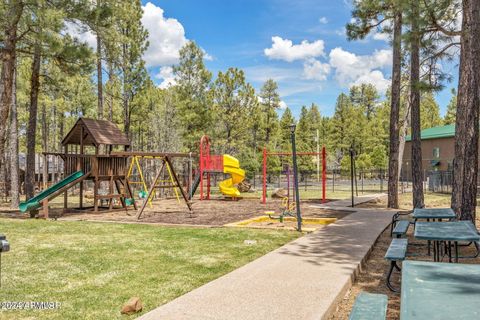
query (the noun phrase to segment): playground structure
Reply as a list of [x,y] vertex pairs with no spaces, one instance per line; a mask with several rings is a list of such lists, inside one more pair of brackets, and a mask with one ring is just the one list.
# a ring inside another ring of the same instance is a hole
[[[266,148],[263,149],[262,174],[262,195],[261,202],[266,205],[267,195],[267,162],[268,156],[277,156],[284,157],[288,156],[291,157],[293,153],[287,152],[268,152]],[[326,172],[327,168],[326,161],[326,150],[323,146],[321,152],[296,152],[296,156],[316,156],[318,160],[321,156],[322,168],[322,203],[326,202]],[[291,179],[292,171],[287,164],[285,172],[284,173],[287,178],[287,189],[286,204],[281,206],[287,209],[283,211],[287,211],[290,207],[293,200],[294,199],[290,200],[290,184],[292,184],[292,190],[293,188],[292,196],[295,192],[295,187],[293,181],[292,177]],[[293,208],[296,206],[293,204]],[[295,211],[292,208],[291,211]]]
[[[67,190],[79,183],[79,210],[92,209],[92,207],[84,207],[83,200],[85,181],[93,181],[93,211],[98,213],[99,209],[117,210],[113,206],[115,200],[119,200],[121,204],[121,210],[128,210],[129,204],[136,208],[135,202],[126,200],[134,198],[126,177],[127,156],[116,156],[111,154],[112,150],[120,147],[127,151],[130,146],[130,142],[127,137],[114,123],[104,120],[96,120],[80,117],[62,141],[64,153],[44,153],[46,154],[60,157],[64,164],[64,179],[58,183],[46,189],[35,197],[19,205],[22,212],[36,210],[42,206],[45,218],[48,218],[48,201],[64,193],[64,211],[68,210],[68,195]],[[103,200],[107,201],[108,207],[101,207]],[[108,188],[101,188],[104,183],[108,184]],[[107,190],[101,194],[99,190]]]
[[[153,208],[152,201],[154,197],[154,192],[147,198],[149,189],[147,180],[152,180],[155,178],[156,174],[148,178],[148,174],[145,170],[146,161],[149,161],[151,166],[155,162],[161,161],[165,156],[174,157],[189,157],[188,169],[189,171],[192,164],[192,154],[175,153],[139,152],[134,152],[130,157],[130,163],[127,174],[127,180],[134,190],[135,186],[139,186],[138,198],[142,199],[146,198],[150,208]],[[164,190],[169,185],[175,184],[174,169],[170,166],[169,162],[166,162],[164,172],[163,177],[158,177],[157,186],[161,185]],[[180,203],[180,196],[177,188],[172,188],[178,203]],[[191,184],[191,178],[189,175],[187,190]]]
[[[137,167],[141,170],[138,159],[144,157],[152,159],[156,159],[160,161],[160,166],[150,186],[141,206],[136,215],[137,219],[140,219],[145,208],[148,202],[150,202],[154,195],[155,189],[173,189],[177,197],[177,201],[179,201],[178,192],[181,194],[184,201],[187,206],[190,213],[192,213],[192,208],[191,203],[174,169],[171,159],[175,157],[189,157],[190,155],[186,153],[171,153],[149,152],[130,152],[127,151],[123,152],[116,152],[111,155],[120,156],[132,157],[139,167]],[[167,170],[169,178],[168,180],[161,180],[165,170]],[[140,183],[145,187],[146,187],[145,179]],[[143,174],[140,170],[139,172],[143,180]],[[130,172],[131,165],[128,171]]]
[[[210,150],[211,144],[208,136],[204,135],[200,140],[199,169],[194,182],[190,190],[189,198],[191,199],[199,186],[200,190],[200,200],[209,200],[211,192],[211,174],[220,173],[230,174],[231,177],[224,180],[219,183],[219,189],[222,194],[234,200],[240,198],[240,192],[236,186],[244,180],[245,176],[245,171],[240,168],[239,160],[229,155],[211,155]],[[204,185],[206,181],[206,187]]]
[[[114,123],[104,120],[96,120],[85,118],[79,118],[69,132],[61,142],[65,153],[45,153],[46,155],[59,156],[63,161],[64,179],[39,193],[34,197],[20,204],[19,208],[22,212],[31,211],[36,212],[39,208],[43,207],[44,218],[48,218],[48,202],[62,193],[64,194],[64,212],[68,210],[68,190],[79,183],[79,207],[72,210],[81,210],[92,209],[95,213],[101,210],[113,211],[118,210],[124,210],[128,212],[128,207],[137,208],[133,193],[128,178],[133,163],[138,163],[139,158],[146,157],[160,161],[161,165],[151,185],[141,210],[136,214],[139,218],[147,202],[151,200],[154,188],[173,188],[178,196],[179,190],[191,212],[191,206],[174,170],[171,158],[178,157],[188,157],[190,154],[170,153],[157,153],[129,152],[130,142],[127,137]],[[93,206],[89,207],[84,206],[84,190],[86,181],[93,181]],[[168,172],[170,179],[168,184],[157,185],[165,168]],[[114,206],[117,200],[122,204],[120,208]],[[145,189],[147,185],[142,175],[142,184]],[[114,148],[124,150],[114,152]],[[103,201],[107,201],[107,206],[103,206]],[[129,158],[132,158],[129,165]]]

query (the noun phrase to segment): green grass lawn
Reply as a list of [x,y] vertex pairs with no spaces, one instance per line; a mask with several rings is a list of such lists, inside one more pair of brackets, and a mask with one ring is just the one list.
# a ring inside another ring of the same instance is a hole
[[[0,232],[6,234],[11,246],[11,251],[2,255],[2,286],[0,290],[0,302],[13,301],[48,301],[60,303],[60,308],[55,310],[22,310],[10,311],[0,310],[0,319],[131,319],[139,315],[126,316],[120,314],[121,306],[132,296],[140,297],[144,304],[144,313],[241,266],[299,236],[296,232],[218,228],[188,228],[125,224],[31,220],[13,220],[1,219]],[[256,246],[243,244],[246,239],[257,240]]]

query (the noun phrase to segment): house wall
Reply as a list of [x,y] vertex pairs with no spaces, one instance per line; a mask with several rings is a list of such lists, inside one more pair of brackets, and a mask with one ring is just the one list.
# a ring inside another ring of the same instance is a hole
[[[422,140],[422,167],[424,172],[435,170],[445,171],[451,169],[454,157],[454,137],[450,137],[444,138]],[[411,141],[406,141],[402,165],[402,179],[411,180]],[[439,147],[439,155],[438,159],[434,158],[434,149]],[[439,166],[434,167],[431,160],[439,160]]]

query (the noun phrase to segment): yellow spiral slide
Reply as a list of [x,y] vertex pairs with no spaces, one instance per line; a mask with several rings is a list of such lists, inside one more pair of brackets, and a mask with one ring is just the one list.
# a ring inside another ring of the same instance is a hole
[[239,197],[241,192],[237,189],[236,185],[240,183],[244,180],[245,176],[245,172],[242,168],[241,170],[238,159],[229,155],[223,155],[223,172],[232,176],[229,178],[220,182],[219,185],[220,192],[226,196],[233,197]]

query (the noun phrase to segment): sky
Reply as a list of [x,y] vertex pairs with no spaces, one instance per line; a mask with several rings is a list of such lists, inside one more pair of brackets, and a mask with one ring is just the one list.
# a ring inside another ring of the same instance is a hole
[[[188,40],[193,40],[204,50],[206,67],[215,75],[232,67],[237,67],[245,71],[247,81],[251,83],[258,92],[265,81],[270,78],[278,83],[283,108],[287,105],[297,117],[302,105],[318,104],[322,115],[333,115],[336,97],[342,92],[347,92],[351,85],[362,83],[373,83],[383,94],[390,83],[392,53],[387,35],[375,32],[362,41],[348,41],[345,34],[345,26],[351,19],[351,0],[203,0],[152,0],[142,2],[144,12],[142,21],[149,33],[150,45],[144,57],[151,77],[161,87],[167,87],[175,82],[171,66],[178,62],[178,51]],[[445,89],[436,95],[443,115],[451,95],[450,89],[457,86],[458,62],[443,65],[444,70],[453,76],[453,81],[445,84]]]

